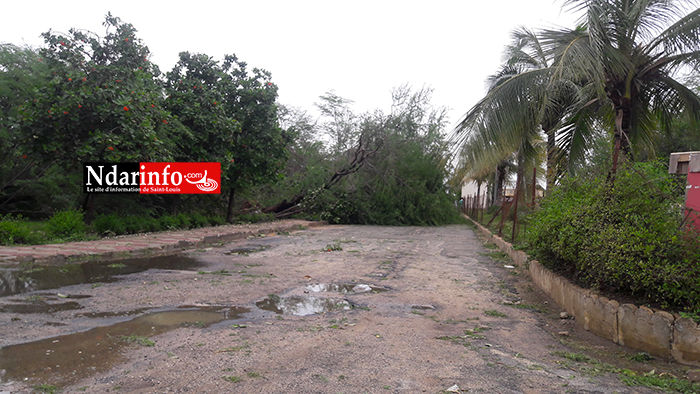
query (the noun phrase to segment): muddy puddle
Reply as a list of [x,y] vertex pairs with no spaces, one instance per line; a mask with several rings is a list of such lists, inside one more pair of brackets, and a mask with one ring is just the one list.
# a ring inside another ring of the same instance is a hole
[[323,292],[353,293],[367,293],[372,292],[376,293],[389,291],[386,287],[364,284],[348,283],[350,284],[315,284],[307,285],[306,288],[308,291],[316,293]]
[[116,276],[141,272],[154,268],[161,269],[182,270],[195,268],[201,266],[200,262],[192,257],[180,255],[171,255],[146,258],[138,258],[113,261],[90,261],[72,264],[67,264],[59,266],[46,266],[36,265],[18,268],[0,268],[0,296],[4,296],[32,291],[50,289],[85,283],[108,282],[116,281]]
[[203,328],[222,321],[241,318],[250,309],[235,307],[211,307],[192,310],[180,310],[159,312],[143,315],[133,319],[108,326],[94,328],[87,331],[50,338],[33,342],[0,348],[0,381],[20,381],[28,378],[32,384],[49,384],[59,387],[67,385],[97,373],[107,371],[123,359],[126,348],[132,346],[153,346],[154,342],[147,338],[181,327]]
[[48,303],[45,301],[31,301],[22,303],[6,304],[0,305],[0,313],[26,314],[37,313],[45,313],[49,314],[61,311],[82,309],[83,307],[78,302],[73,301],[58,303]]
[[308,296],[298,296],[280,297],[276,295],[271,295],[260,301],[256,302],[256,306],[261,309],[279,314],[283,314],[299,316],[304,316],[316,314],[321,314],[338,310],[348,310],[352,308],[350,302],[342,299],[324,298]]

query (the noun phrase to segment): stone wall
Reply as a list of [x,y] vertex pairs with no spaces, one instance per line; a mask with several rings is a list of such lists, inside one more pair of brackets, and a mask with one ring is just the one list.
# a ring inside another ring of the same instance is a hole
[[673,359],[682,364],[700,367],[700,327],[692,319],[682,318],[679,315],[632,304],[620,304],[616,301],[595,294],[589,290],[583,289],[550,271],[535,260],[528,260],[527,254],[513,249],[512,245],[501,238],[490,233],[488,229],[474,222],[482,234],[511,257],[514,263],[521,267],[526,267],[534,283],[580,323],[584,329],[618,344],[647,352],[652,355]]

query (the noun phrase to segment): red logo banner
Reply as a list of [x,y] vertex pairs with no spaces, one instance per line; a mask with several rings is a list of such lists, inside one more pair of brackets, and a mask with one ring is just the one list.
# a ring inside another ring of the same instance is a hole
[[199,163],[155,162],[139,162],[140,194],[221,194],[221,171],[220,163],[216,162]]

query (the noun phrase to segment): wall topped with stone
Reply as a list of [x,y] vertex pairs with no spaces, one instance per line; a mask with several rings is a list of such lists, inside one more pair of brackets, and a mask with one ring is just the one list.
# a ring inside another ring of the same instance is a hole
[[700,327],[695,321],[668,312],[630,304],[620,304],[616,301],[595,294],[589,290],[580,288],[564,278],[559,276],[534,260],[529,260],[526,253],[513,249],[512,245],[501,238],[490,233],[488,229],[474,222],[481,233],[498,246],[500,250],[508,254],[515,264],[521,267],[527,266],[533,282],[559,305],[578,320],[585,330],[618,344],[647,352],[652,355],[673,359],[682,364],[700,367]]

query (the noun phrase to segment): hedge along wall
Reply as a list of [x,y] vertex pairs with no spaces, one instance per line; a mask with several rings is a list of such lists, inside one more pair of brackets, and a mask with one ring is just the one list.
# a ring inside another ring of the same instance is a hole
[[595,294],[591,291],[578,287],[566,279],[557,275],[537,262],[529,259],[527,254],[513,249],[512,245],[501,238],[492,234],[477,222],[472,221],[478,227],[479,231],[504,252],[508,254],[515,264],[523,267],[527,263],[529,273],[534,283],[580,323],[584,329],[620,345],[627,346],[660,357],[671,358],[682,364],[700,367],[700,326],[691,319],[664,311],[631,304],[620,304],[616,301]]

